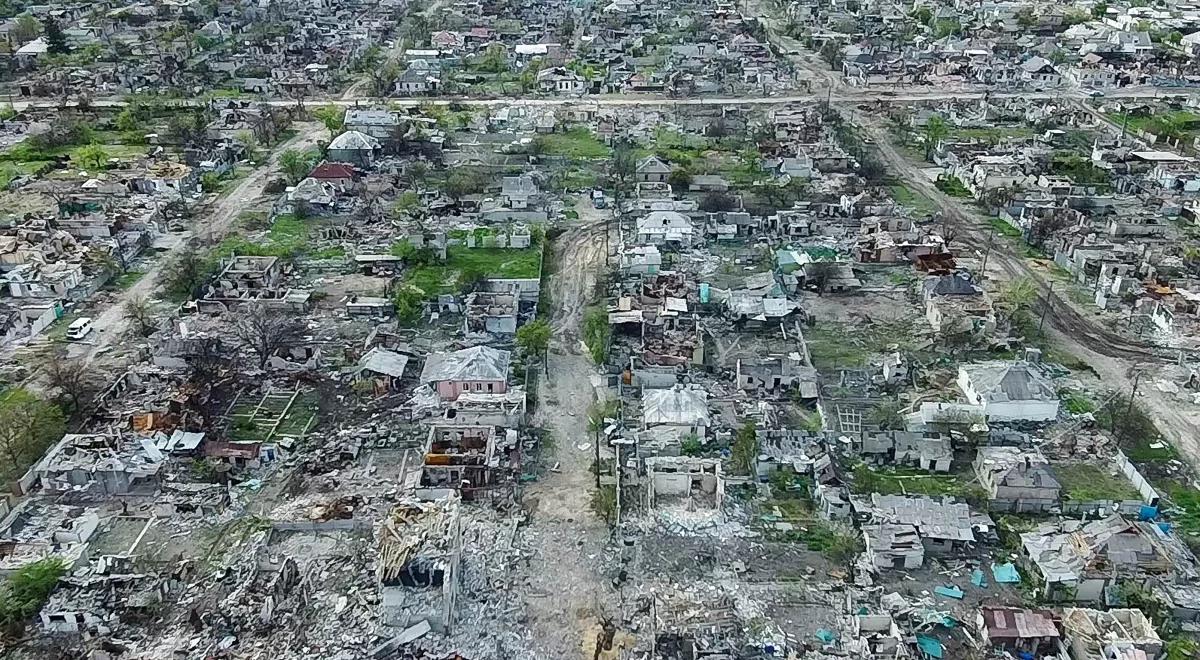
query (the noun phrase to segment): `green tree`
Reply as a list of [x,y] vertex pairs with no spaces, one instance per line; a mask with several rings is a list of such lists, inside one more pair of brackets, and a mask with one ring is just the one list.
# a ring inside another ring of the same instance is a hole
[[405,327],[415,326],[420,320],[423,314],[425,294],[421,290],[411,286],[401,286],[393,296],[393,302],[398,323]]
[[81,165],[88,168],[98,170],[103,169],[110,157],[109,154],[102,145],[94,144],[81,147],[77,150],[73,158]]
[[614,147],[609,166],[609,175],[615,190],[615,197],[619,206],[620,202],[631,191],[636,174],[637,160],[632,144],[625,140],[620,140]]
[[69,52],[69,49],[66,38],[58,22],[52,18],[48,17],[42,20],[43,33],[44,32],[49,52],[53,54],[65,54]]
[[1098,3],[1092,6],[1091,12],[1094,18],[1099,19],[1103,18],[1106,14],[1109,6],[1105,3]]
[[35,17],[30,14],[26,13],[21,15],[16,19],[16,24],[11,33],[14,43],[23,44],[33,40],[41,33],[42,25]]
[[18,477],[53,443],[61,438],[66,429],[64,413],[60,408],[38,397],[24,388],[8,389],[0,398],[0,466],[7,479]]
[[331,139],[335,136],[337,132],[343,125],[346,109],[331,104],[317,109],[313,111],[313,116],[320,121],[330,132]]
[[548,350],[552,332],[550,325],[545,321],[540,319],[525,324],[518,329],[516,335],[516,343],[527,356],[539,356],[543,359],[544,370],[548,375]]
[[24,627],[25,623],[40,611],[57,585],[59,580],[66,572],[67,568],[62,559],[55,555],[29,564],[21,568],[11,575],[0,590],[0,624],[10,632],[19,631]]
[[1037,299],[1038,293],[1037,286],[1031,278],[1021,278],[1009,282],[1001,289],[997,297],[997,306],[1001,311],[1004,318],[1008,320],[1019,320],[1025,316]]
[[929,160],[937,146],[949,133],[949,127],[943,118],[939,115],[933,115],[927,122],[924,128],[925,148],[924,154],[927,161]]
[[164,273],[163,282],[166,295],[175,300],[188,300],[192,298],[200,287],[207,283],[213,272],[213,264],[194,249],[188,249],[180,252],[176,258],[167,264]]
[[1024,28],[1029,28],[1033,26],[1037,23],[1037,19],[1032,8],[1030,7],[1024,7],[1018,11],[1016,16],[1018,25]]
[[673,170],[668,178],[668,182],[672,187],[675,192],[687,191],[691,184],[693,179],[691,172],[686,168],[681,167]]
[[919,23],[927,26],[931,25],[933,18],[933,13],[929,7],[922,5],[912,12],[911,16]]
[[1178,31],[1172,31],[1165,38],[1166,42],[1172,45],[1178,45],[1181,41],[1183,37],[1182,33]]
[[313,168],[315,157],[310,153],[294,149],[288,149],[281,154],[279,160],[280,167],[290,184],[295,184],[305,178]]
[[608,315],[604,307],[593,307],[585,313],[582,326],[583,332],[583,339],[589,350],[590,355],[596,364],[604,364],[607,358],[608,344],[611,337],[611,327],[608,322]]

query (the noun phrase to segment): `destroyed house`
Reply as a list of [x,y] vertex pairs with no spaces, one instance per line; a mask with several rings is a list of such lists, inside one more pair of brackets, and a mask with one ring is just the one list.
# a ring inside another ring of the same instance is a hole
[[1139,609],[1116,609],[1105,611],[1076,608],[1065,608],[1062,617],[1062,625],[1070,660],[1153,660],[1160,657],[1164,649],[1164,643],[1145,614]]
[[462,550],[462,535],[458,496],[452,493],[446,497],[429,501],[408,501],[398,504],[379,526],[376,536],[378,545],[377,575],[380,587],[380,618],[383,625],[403,629],[423,623],[440,632],[450,631],[460,579],[459,573]]
[[49,450],[32,469],[44,491],[57,493],[75,491],[84,491],[108,496],[124,494],[152,486],[157,480],[159,471],[166,459],[151,439],[120,436],[67,434]]
[[989,499],[989,510],[1021,513],[1044,513],[1060,504],[1061,485],[1044,457],[1039,452],[1001,446],[1001,447],[979,447],[974,464],[974,471]]
[[281,261],[276,257],[234,256],[222,261],[220,273],[209,287],[204,298],[208,301],[223,303],[283,298],[283,293],[279,287],[283,274]]
[[902,569],[921,568],[924,560],[924,548],[917,530],[912,524],[885,523],[876,525],[864,525],[862,529],[865,543],[865,552],[868,564],[877,570],[886,569]]
[[851,502],[856,518],[865,523],[877,525],[883,524],[912,525],[916,530],[926,553],[939,555],[958,554],[966,552],[975,545],[977,530],[981,541],[991,531],[992,523],[986,516],[972,514],[967,504],[921,496],[882,495],[875,493],[869,499],[862,497],[852,497]]
[[1050,600],[1082,602],[1101,602],[1107,589],[1125,583],[1145,586],[1154,581],[1167,582],[1186,582],[1200,577],[1196,569],[1195,558],[1179,539],[1153,522],[1128,521],[1116,514],[1087,523],[1074,520],[1044,523],[1033,531],[1021,534],[1023,550],[1042,581],[1041,597]]
[[7,575],[29,564],[51,557],[60,557],[68,568],[72,567],[86,556],[88,547],[100,526],[99,509],[54,504],[44,499],[28,498],[0,522],[0,575]]
[[992,361],[959,366],[958,384],[971,404],[983,406],[986,418],[990,421],[1052,421],[1058,417],[1059,399],[1055,390],[1047,378],[1030,363],[1022,362]]
[[693,434],[701,438],[705,437],[708,428],[712,423],[708,407],[708,396],[706,391],[698,386],[676,385],[666,389],[645,389],[642,394],[642,420],[643,428],[675,436],[679,439]]
[[[432,425],[429,430],[424,451],[424,463],[421,479],[422,486],[430,488],[449,488],[462,491],[464,495],[472,490],[489,486],[494,482],[493,476],[501,461],[497,451],[496,427],[485,425],[470,426],[464,425]],[[510,431],[514,441],[516,432]]]
[[977,628],[982,642],[986,645],[1016,654],[1029,654],[1035,657],[1057,652],[1061,635],[1056,620],[1055,614],[1049,610],[1033,610],[1010,607],[982,607],[978,613]]

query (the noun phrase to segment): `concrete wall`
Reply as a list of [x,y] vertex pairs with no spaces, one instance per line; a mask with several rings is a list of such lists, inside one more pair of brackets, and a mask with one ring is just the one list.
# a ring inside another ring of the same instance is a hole
[[690,475],[683,473],[656,473],[654,476],[654,487],[655,495],[686,495],[690,490]]
[[985,406],[985,413],[989,421],[1052,421],[1058,417],[1059,402],[1055,400],[1050,402],[1031,401],[987,402]]

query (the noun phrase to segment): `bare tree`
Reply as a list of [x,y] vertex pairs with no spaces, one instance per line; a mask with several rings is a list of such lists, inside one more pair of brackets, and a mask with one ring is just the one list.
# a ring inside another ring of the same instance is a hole
[[81,410],[81,405],[93,398],[99,391],[100,381],[85,361],[78,359],[70,359],[62,352],[45,361],[44,373],[49,384],[62,398],[69,402],[71,411],[75,414]]
[[156,329],[156,318],[147,299],[143,297],[139,297],[128,301],[124,304],[124,317],[135,325],[139,334],[146,337],[152,334]]
[[293,317],[259,304],[250,306],[236,319],[234,326],[235,332],[244,345],[254,352],[259,358],[259,368],[265,368],[270,357],[281,348],[287,347],[297,342],[301,335],[301,324]]

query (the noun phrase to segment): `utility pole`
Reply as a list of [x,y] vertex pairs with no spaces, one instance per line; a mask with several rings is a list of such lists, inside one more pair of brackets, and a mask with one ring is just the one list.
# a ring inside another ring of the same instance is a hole
[[1131,414],[1138,388],[1141,374],[1141,370],[1135,371],[1133,384],[1129,400],[1127,406],[1125,417],[1121,422],[1126,423]]
[[988,240],[980,270],[980,281],[986,280],[987,276],[987,265],[994,242],[994,234],[988,233]]
[[1053,294],[1053,281],[1049,285],[1046,296],[1044,301],[1043,308],[1039,322],[1038,329],[1039,336],[1044,336],[1043,331],[1043,327],[1045,318],[1050,305]]

